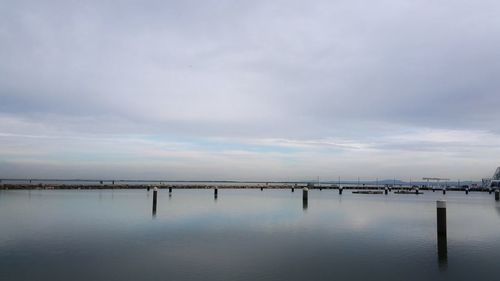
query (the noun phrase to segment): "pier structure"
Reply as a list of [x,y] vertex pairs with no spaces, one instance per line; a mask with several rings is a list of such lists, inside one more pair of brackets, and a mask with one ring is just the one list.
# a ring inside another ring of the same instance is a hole
[[[445,185],[443,189],[445,189],[447,185],[447,181],[449,181],[451,180],[447,178],[429,177],[423,177],[422,179],[426,181],[427,181],[426,189],[427,188],[429,188],[429,182],[432,181],[431,183],[435,181],[436,181],[438,188],[440,187],[440,181],[445,181]],[[445,194],[445,193],[446,192],[442,193]]]

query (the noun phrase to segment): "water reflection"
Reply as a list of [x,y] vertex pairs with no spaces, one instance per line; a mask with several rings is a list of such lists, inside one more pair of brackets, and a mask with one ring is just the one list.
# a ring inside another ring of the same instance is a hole
[[448,267],[448,255],[447,236],[445,235],[438,235],[437,243],[438,251],[438,262],[439,268],[441,271],[445,271]]
[[499,216],[500,216],[500,206],[496,206],[495,209]]
[[[102,190],[102,203],[95,199],[96,194],[86,191],[32,191],[32,199],[28,203],[27,191],[0,191],[0,280],[65,280],[82,281],[120,280],[125,281],[152,280],[157,276],[167,276],[173,280],[232,280],[249,281],[258,276],[260,280],[280,280],[295,281],[312,279],[321,280],[399,280],[392,276],[405,276],[404,280],[465,280],[467,274],[486,279],[500,274],[500,269],[494,265],[500,258],[500,227],[498,223],[500,207],[490,196],[472,193],[468,198],[461,192],[452,197],[449,213],[451,263],[448,263],[447,238],[437,237],[434,203],[442,194],[429,192],[422,196],[352,196],[348,193],[339,197],[337,191],[311,192],[314,208],[308,211],[308,200],[304,200],[300,211],[301,194],[285,190],[235,190],[223,189],[224,201],[209,200],[210,190],[176,190],[176,200],[166,201],[167,190],[157,193],[163,208],[153,209],[153,195],[144,198],[144,190],[115,190],[114,202],[110,197],[111,190]],[[489,268],[491,275],[485,273]]]

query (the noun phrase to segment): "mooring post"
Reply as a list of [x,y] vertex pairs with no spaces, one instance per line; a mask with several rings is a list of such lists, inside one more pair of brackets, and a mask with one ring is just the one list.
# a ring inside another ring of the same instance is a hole
[[341,186],[339,186],[339,195],[342,195],[343,189],[343,187]]
[[493,193],[492,192],[491,186],[488,190],[489,194]]
[[446,188],[447,187],[443,188],[443,189],[442,191],[444,196],[446,193]]
[[218,190],[216,186],[214,189],[214,198],[217,199],[218,194]]
[[388,195],[388,189],[386,186],[384,189],[384,194],[387,195]]
[[465,188],[465,192],[467,196],[469,193],[469,188],[467,188],[469,187]]
[[172,186],[169,186],[169,193],[172,193]]
[[442,200],[438,200],[436,205],[437,209],[437,231],[438,237],[442,236],[446,237],[447,233],[447,224],[446,219],[447,221],[446,214],[446,201]]
[[150,190],[150,186],[148,184],[147,189],[148,193]]
[[263,191],[263,187],[261,185],[260,190]]
[[156,212],[157,202],[157,196],[158,188],[156,187],[154,187],[153,194],[153,214],[157,213]]
[[292,192],[294,192],[294,186],[292,186],[291,191]]
[[499,189],[496,189],[495,192],[495,200],[498,201],[500,200],[500,193]]
[[308,189],[309,188],[305,187],[303,189],[303,209],[306,210],[308,206]]
[[419,188],[417,187],[415,190],[415,194],[417,194],[418,196],[419,192]]
[[446,205],[446,201],[442,200],[438,200],[436,205],[437,209],[437,235],[438,257],[438,261],[440,269],[446,269],[447,265],[447,240]]

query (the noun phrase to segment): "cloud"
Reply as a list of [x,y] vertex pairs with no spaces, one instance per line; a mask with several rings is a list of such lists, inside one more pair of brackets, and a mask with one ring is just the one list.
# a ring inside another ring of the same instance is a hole
[[[2,149],[2,178],[12,175],[29,176],[37,169],[35,164],[24,170],[19,161],[58,161],[57,165],[75,168],[82,158],[106,160],[109,167],[124,165],[130,170],[145,171],[140,165],[154,158],[170,163],[172,159],[187,159],[184,164],[169,164],[169,169],[176,170],[177,165],[191,165],[193,171],[174,173],[181,179],[195,174],[237,178],[303,176],[339,169],[345,174],[355,174],[360,169],[373,171],[368,174],[394,174],[402,176],[436,170],[448,177],[466,175],[476,177],[489,174],[499,156],[496,139],[500,131],[497,118],[500,101],[498,75],[500,68],[499,48],[500,6],[496,1],[481,0],[471,5],[469,1],[386,1],[254,1],[250,2],[218,1],[51,1],[1,1],[0,6],[0,142]],[[218,170],[198,164],[216,159]],[[64,177],[68,169],[50,173],[55,177]],[[163,167],[147,174],[162,177]],[[456,165],[458,159],[466,160],[455,170],[448,167]]]

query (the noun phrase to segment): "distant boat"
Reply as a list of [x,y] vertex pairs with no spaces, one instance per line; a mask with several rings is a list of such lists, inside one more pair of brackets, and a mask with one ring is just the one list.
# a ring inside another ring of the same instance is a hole
[[381,194],[384,192],[382,191],[376,191],[364,190],[362,191],[352,191],[353,194]]
[[417,190],[399,190],[394,192],[396,194],[422,194],[424,193]]

